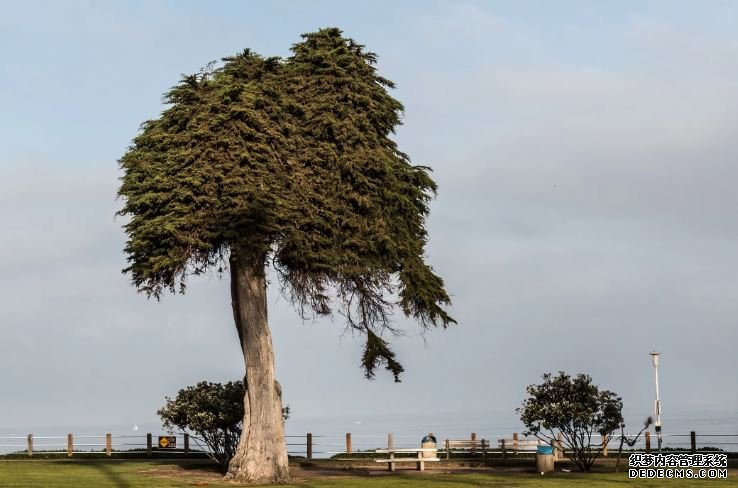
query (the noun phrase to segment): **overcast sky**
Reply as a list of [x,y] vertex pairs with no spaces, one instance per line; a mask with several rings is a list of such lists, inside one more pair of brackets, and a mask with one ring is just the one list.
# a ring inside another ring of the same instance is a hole
[[278,375],[295,416],[306,419],[319,416],[393,414],[423,403],[430,412],[500,412],[511,417],[527,386],[548,371],[587,372],[603,387],[622,394],[632,422],[637,422],[652,409],[653,379],[648,352],[659,349],[665,426],[676,413],[697,418],[714,409],[737,413],[738,275],[738,137],[738,2],[340,2],[306,1],[258,2],[0,2],[0,427],[152,422],[163,397],[199,380],[224,381],[242,378],[243,364],[231,315],[228,283],[215,275],[193,280],[186,296],[166,296],[160,304],[139,295],[120,271],[124,266],[122,219],[115,219],[118,161],[143,121],[162,111],[161,96],[184,73],[193,73],[208,62],[250,47],[264,55],[285,55],[301,33],[335,25],[379,55],[380,73],[398,83],[394,95],[406,105],[405,124],[396,135],[400,146],[418,164],[431,166],[440,189],[429,222],[428,260],[446,281],[458,326],[420,336],[417,325],[398,319],[408,333],[395,347],[407,371],[400,385],[384,374],[366,382],[360,368],[361,341],[342,334],[342,324],[325,321],[304,324],[272,286],[270,306]]

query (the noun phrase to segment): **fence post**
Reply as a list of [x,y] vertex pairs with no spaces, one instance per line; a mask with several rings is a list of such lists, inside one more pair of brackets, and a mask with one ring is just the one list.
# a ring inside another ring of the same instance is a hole
[[690,433],[691,447],[691,453],[694,454],[695,454],[696,450],[696,433],[695,431],[691,431]]
[[151,457],[152,455],[152,435],[151,433],[147,433],[147,456]]
[[74,434],[70,433],[67,436],[67,455],[68,457],[72,457],[73,453],[73,435]]
[[190,437],[188,433],[185,433],[184,436],[184,455],[185,457],[189,455],[190,446],[189,443]]
[[645,433],[645,445],[646,453],[650,453],[651,451],[650,432],[648,431],[646,432]]
[[388,449],[394,449],[394,438],[393,433],[388,433]]
[[109,458],[112,454],[112,437],[111,433],[107,433],[106,436],[106,444],[105,446],[106,454]]
[[475,455],[476,451],[475,446],[476,448],[476,433],[474,432],[472,432],[470,437],[471,439],[471,444],[470,453],[471,455]]
[[481,446],[483,459],[486,461],[487,457],[487,448],[485,439],[481,439]]
[[307,441],[306,439],[307,447],[306,445],[307,452],[306,452],[308,460],[312,460],[313,454],[313,437],[312,433],[307,433]]
[[346,433],[346,454],[351,456],[352,452],[352,442],[351,433]]
[[502,456],[503,460],[507,458],[506,442],[504,438],[500,440],[502,441],[501,442]]
[[514,454],[516,454],[517,456],[518,450],[518,433],[516,432],[517,433],[513,433],[513,448]]
[[447,460],[450,459],[450,440],[448,439],[445,440],[446,454],[446,458]]
[[559,432],[555,441],[554,442],[554,448],[555,446],[554,454],[554,458],[557,460],[562,458],[563,456],[563,449],[562,442],[563,436],[561,432]]
[[608,443],[606,435],[603,434],[602,437],[602,453],[603,457],[607,457],[608,455]]
[[33,436],[34,435],[30,434],[27,437],[27,451],[28,457],[32,457],[33,453]]

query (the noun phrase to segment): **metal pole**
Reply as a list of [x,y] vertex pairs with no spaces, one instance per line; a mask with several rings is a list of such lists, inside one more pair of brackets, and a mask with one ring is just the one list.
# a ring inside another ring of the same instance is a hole
[[656,401],[655,399],[655,412],[656,416],[655,429],[657,435],[658,449],[658,453],[662,454],[662,438],[661,415],[661,408],[659,390],[659,378],[658,374],[659,358],[660,353],[653,351],[650,355],[652,356],[655,373]]

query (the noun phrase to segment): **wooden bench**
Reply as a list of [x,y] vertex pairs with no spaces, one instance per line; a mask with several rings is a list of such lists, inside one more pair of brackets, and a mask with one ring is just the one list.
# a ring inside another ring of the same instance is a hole
[[[393,448],[391,449],[379,449],[374,452],[378,454],[389,454],[389,458],[375,459],[375,462],[380,463],[388,463],[389,471],[396,471],[396,463],[411,462],[416,463],[417,470],[424,471],[425,467],[424,462],[437,462],[441,460],[437,457],[423,457],[423,453],[436,453],[438,449],[432,448],[411,448],[397,449]],[[396,458],[394,454],[416,454],[418,457],[404,457]]]
[[473,454],[479,452],[484,455],[490,447],[490,443],[489,440],[483,439],[446,439],[444,443],[445,447],[446,458],[449,459],[451,451],[458,453],[460,452]]
[[516,453],[520,451],[529,452],[536,451],[538,446],[542,443],[537,439],[519,439],[514,438],[510,439],[498,439],[498,448],[500,449],[511,450]]
[[[469,454],[474,455],[478,453],[486,458],[489,451],[494,449],[490,441],[486,439],[446,439],[444,443],[446,459],[450,458],[452,453],[457,454]],[[514,437],[510,439],[498,439],[496,449],[502,453],[503,459],[510,450],[515,454],[522,452],[532,452],[536,451],[539,444],[538,439],[519,439]]]
[[509,439],[498,439],[498,447],[502,453],[503,459],[506,459],[510,450],[515,455],[522,453],[531,453],[536,452],[538,447],[542,442],[535,438],[531,439],[520,439],[516,437]]

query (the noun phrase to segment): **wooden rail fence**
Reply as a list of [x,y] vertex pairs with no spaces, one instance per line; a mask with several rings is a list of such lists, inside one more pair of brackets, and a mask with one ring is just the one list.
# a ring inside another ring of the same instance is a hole
[[[104,439],[104,443],[91,443],[87,442],[75,443],[75,436],[72,432],[64,436],[42,436],[36,437],[32,434],[27,435],[26,440],[26,453],[28,457],[32,457],[37,450],[36,447],[41,447],[41,451],[46,453],[51,452],[64,452],[64,450],[50,450],[44,448],[53,447],[59,447],[62,443],[48,443],[49,440],[61,440],[66,439],[66,451],[67,457],[73,457],[75,453],[102,453],[109,457],[114,453],[114,445],[113,441],[114,437],[111,433],[107,433],[103,436],[86,435],[77,437],[77,439]],[[158,450],[153,441],[153,436],[150,432],[145,435],[145,443],[123,444],[129,446],[135,446],[139,449],[116,450],[115,453],[128,452],[133,452],[137,453],[141,452],[145,449],[147,456],[152,456],[154,452]],[[162,451],[182,454],[186,456],[191,453],[190,444],[190,434],[175,436],[183,439],[182,449]],[[75,447],[103,447],[101,451],[75,449]],[[115,438],[119,439],[144,438],[144,436],[116,436]],[[36,439],[48,441],[40,445],[35,444]],[[17,437],[0,437],[0,440],[5,439],[17,439]],[[21,447],[13,445],[6,445],[3,447]]]
[[[65,436],[35,436],[31,434],[22,437],[16,436],[4,437],[0,434],[0,448],[14,448],[13,455],[22,453],[31,458],[40,451],[47,453],[65,453],[70,458],[77,454],[99,454],[109,457],[115,454],[163,455],[167,453],[178,456],[192,454],[190,436],[186,434],[175,436],[182,441],[177,450],[159,449],[152,433],[137,435],[123,435],[117,436],[107,433],[101,436],[69,434]],[[308,433],[304,435],[289,435],[286,442],[289,455],[302,455],[309,459],[343,454],[350,457],[360,453],[370,453],[379,448],[416,447],[421,443],[417,435],[403,435],[387,434],[384,443],[382,435],[353,435],[349,433],[339,436],[316,435]],[[504,459],[522,453],[529,453],[536,449],[538,442],[534,437],[524,438],[515,432],[509,437],[499,437],[493,440],[479,438],[474,431],[465,439],[439,439],[437,445],[439,453],[444,453],[446,458],[466,455],[487,457],[491,455],[500,456]],[[738,453],[738,434],[700,434],[692,431],[688,434],[670,434],[664,436],[673,449],[694,453],[698,451],[698,441],[702,440],[702,450],[712,447]],[[651,433],[647,431],[635,450],[650,452],[654,450]],[[612,455],[612,446],[602,437],[603,456]],[[552,443],[558,458],[564,453],[560,438]],[[609,443],[619,446],[619,437],[615,435]],[[3,440],[13,440],[15,444],[5,444]]]

